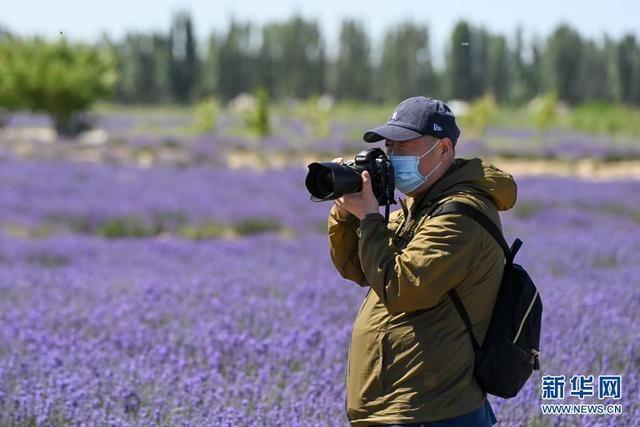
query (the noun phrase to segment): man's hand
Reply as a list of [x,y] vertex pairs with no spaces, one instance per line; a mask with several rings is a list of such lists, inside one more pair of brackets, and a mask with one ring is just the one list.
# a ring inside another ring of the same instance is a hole
[[379,213],[379,204],[373,192],[370,177],[368,172],[364,171],[361,176],[363,181],[362,191],[358,193],[345,194],[345,195],[335,201],[335,202],[339,209],[341,214],[346,210],[362,220],[367,214],[374,213]]

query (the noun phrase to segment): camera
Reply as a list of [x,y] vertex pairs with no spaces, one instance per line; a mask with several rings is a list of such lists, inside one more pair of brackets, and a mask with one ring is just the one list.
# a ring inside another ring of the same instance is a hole
[[383,150],[379,148],[373,148],[359,152],[352,161],[347,161],[342,165],[332,162],[318,162],[309,164],[305,183],[313,201],[324,201],[337,199],[345,194],[361,192],[362,188],[361,172],[368,171],[371,179],[373,193],[381,206],[388,206],[392,203],[397,203],[393,200],[395,187],[393,167]]

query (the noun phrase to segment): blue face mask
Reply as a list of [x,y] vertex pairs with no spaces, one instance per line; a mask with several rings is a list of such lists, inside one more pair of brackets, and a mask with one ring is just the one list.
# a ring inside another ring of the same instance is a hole
[[390,155],[389,159],[394,169],[395,187],[404,194],[408,194],[426,182],[429,177],[441,166],[442,162],[439,162],[437,166],[424,177],[419,171],[419,164],[420,160],[434,149],[438,144],[440,140],[439,140],[426,152],[420,156]]

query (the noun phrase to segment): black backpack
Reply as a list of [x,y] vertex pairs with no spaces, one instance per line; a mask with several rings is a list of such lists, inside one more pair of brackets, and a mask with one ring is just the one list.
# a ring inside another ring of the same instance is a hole
[[523,267],[513,262],[515,256],[522,244],[521,239],[516,239],[510,249],[498,227],[480,211],[467,204],[459,202],[447,202],[435,209],[430,217],[451,213],[463,214],[472,218],[484,228],[501,246],[505,253],[506,261],[504,268],[504,273],[489,326],[482,347],[478,344],[472,332],[472,326],[466,310],[455,289],[447,292],[465,324],[471,339],[475,354],[474,374],[477,381],[485,392],[503,398],[513,398],[524,385],[533,371],[539,369],[539,349],[542,309],[542,302],[537,289],[527,272]]

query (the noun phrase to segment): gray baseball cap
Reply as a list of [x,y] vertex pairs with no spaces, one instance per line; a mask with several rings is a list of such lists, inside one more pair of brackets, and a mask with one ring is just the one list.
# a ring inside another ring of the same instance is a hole
[[407,98],[397,106],[386,124],[382,126],[366,131],[363,136],[364,142],[376,142],[386,139],[397,141],[405,141],[417,138],[423,135],[430,135],[438,138],[449,137],[455,146],[460,133],[455,121],[455,116],[451,110],[446,104],[439,100],[422,96]]

